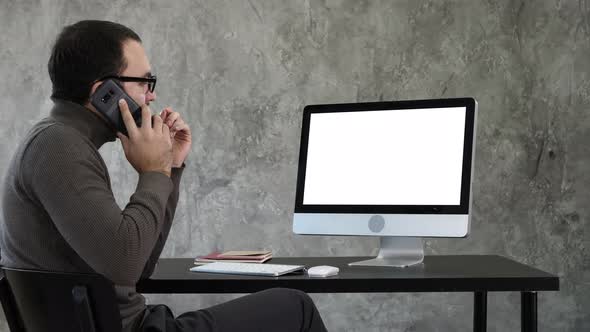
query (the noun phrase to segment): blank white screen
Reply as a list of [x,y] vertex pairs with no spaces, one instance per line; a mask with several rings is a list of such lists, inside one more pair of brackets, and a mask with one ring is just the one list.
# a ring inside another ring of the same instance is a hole
[[460,205],[462,165],[466,109],[461,107],[448,108],[438,108],[380,111],[321,113],[311,113],[310,122],[303,204],[310,205]]

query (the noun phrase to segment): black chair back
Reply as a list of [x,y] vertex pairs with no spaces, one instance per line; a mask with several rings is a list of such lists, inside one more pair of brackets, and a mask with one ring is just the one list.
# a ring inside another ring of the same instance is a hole
[[102,276],[95,274],[88,274],[53,272],[33,270],[15,269],[3,267],[3,276],[0,280],[0,297],[7,321],[11,332],[46,332],[50,331],[73,332],[106,332],[121,331],[121,322],[114,290],[112,283]]
[[2,305],[5,317],[8,324],[9,330],[12,332],[24,332],[24,328],[17,312],[16,311],[16,305],[14,302],[13,296],[6,279],[3,270],[0,270],[0,301]]

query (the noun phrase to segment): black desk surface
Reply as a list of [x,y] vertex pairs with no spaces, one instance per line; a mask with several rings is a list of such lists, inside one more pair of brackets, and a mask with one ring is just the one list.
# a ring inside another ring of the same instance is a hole
[[140,293],[250,293],[274,287],[285,287],[298,289],[311,293],[351,293],[382,292],[465,292],[488,291],[559,291],[559,277],[503,257],[494,255],[456,255],[425,256],[423,264],[404,268],[350,266],[346,263],[369,259],[373,257],[304,257],[274,258],[268,263],[304,265],[308,267],[320,265],[332,265],[340,268],[340,273],[336,276],[324,278],[311,278],[304,274],[288,275],[277,277],[250,276],[221,274],[198,273],[187,271],[193,266],[193,258],[166,258],[160,259],[155,271],[150,279],[140,281],[137,288]]

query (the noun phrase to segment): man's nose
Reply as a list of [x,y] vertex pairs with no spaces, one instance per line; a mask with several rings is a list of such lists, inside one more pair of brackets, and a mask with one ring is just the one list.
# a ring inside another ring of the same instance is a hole
[[152,92],[148,90],[146,96],[146,102],[148,102],[148,103],[156,99],[156,95],[155,91],[153,92]]

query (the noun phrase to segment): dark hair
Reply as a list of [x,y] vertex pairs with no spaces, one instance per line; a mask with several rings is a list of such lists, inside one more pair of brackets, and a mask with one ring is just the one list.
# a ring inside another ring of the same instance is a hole
[[92,84],[102,77],[109,75],[117,75],[125,69],[127,65],[123,55],[123,43],[129,39],[141,42],[140,37],[132,30],[120,24],[107,21],[85,20],[65,27],[58,36],[53,46],[48,65],[49,75],[53,85],[52,98],[66,99],[83,105],[89,100]]

